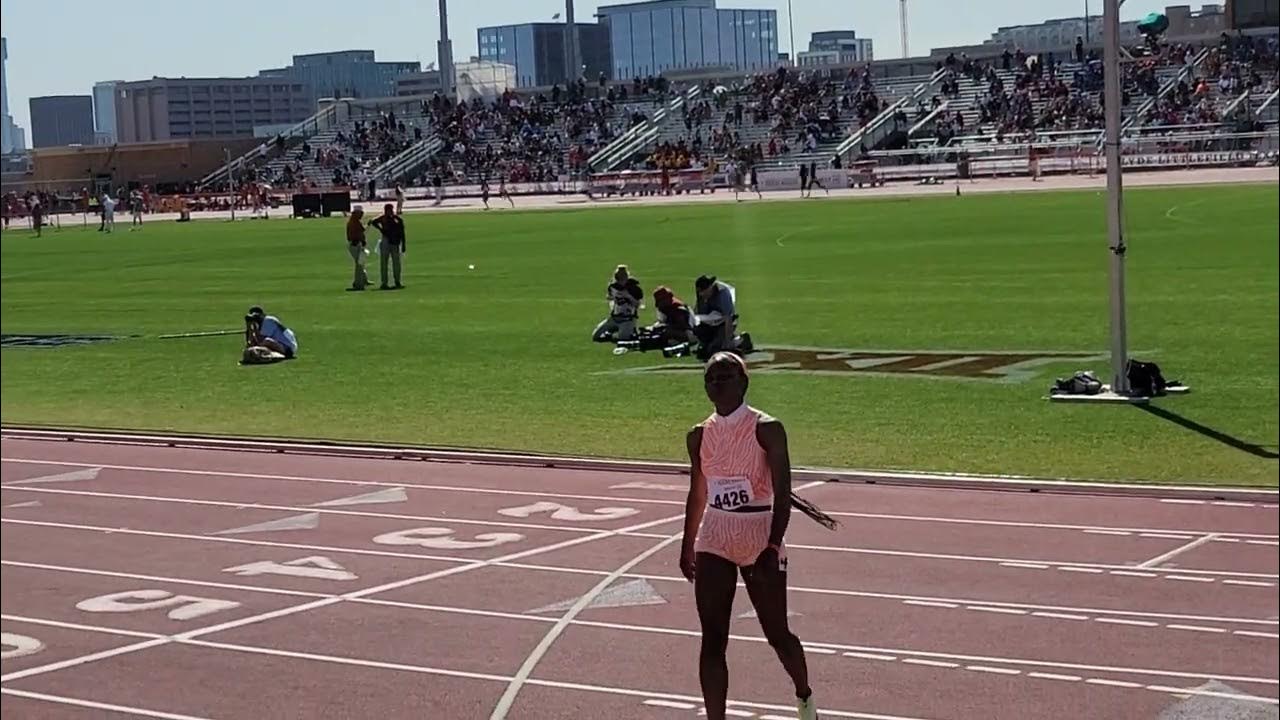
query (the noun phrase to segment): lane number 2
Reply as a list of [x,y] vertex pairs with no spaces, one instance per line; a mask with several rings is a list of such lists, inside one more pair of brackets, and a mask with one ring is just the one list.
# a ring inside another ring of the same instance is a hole
[[551,519],[564,521],[583,522],[616,520],[638,514],[639,510],[628,507],[603,507],[590,512],[581,512],[576,507],[548,501],[542,501],[523,506],[507,508],[498,510],[499,514],[510,517],[525,518],[535,514],[551,512]]
[[522,540],[526,537],[522,534],[498,532],[477,534],[472,540],[461,540],[456,537],[454,530],[444,527],[423,527],[385,533],[372,538],[374,543],[386,545],[405,546],[415,546],[436,549],[469,549],[488,548]]
[[169,608],[167,617],[174,620],[190,620],[220,611],[232,609],[241,606],[239,602],[182,595],[175,595],[167,591],[156,589],[143,589],[115,593],[93,597],[79,602],[76,607],[82,611],[100,613],[114,613],[139,612]]

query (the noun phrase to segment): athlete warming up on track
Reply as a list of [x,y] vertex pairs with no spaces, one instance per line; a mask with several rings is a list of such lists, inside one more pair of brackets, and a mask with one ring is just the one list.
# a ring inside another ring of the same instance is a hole
[[711,357],[704,371],[705,390],[716,411],[688,433],[687,442],[691,465],[691,484],[686,506],[680,570],[693,584],[701,628],[700,679],[707,717],[714,720],[724,719],[728,688],[727,648],[732,608],[739,571],[765,636],[795,684],[799,719],[816,720],[817,716],[802,644],[787,624],[787,561],[784,540],[792,505],[831,530],[837,526],[834,520],[791,492],[791,467],[783,423],[746,404],[748,377],[746,363],[736,354],[720,352]]

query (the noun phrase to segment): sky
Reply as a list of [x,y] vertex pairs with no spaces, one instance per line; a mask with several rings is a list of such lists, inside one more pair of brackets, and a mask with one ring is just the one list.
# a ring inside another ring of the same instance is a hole
[[[433,62],[439,33],[436,0],[383,0],[367,3],[326,0],[220,0],[214,4],[167,0],[129,0],[126,11],[116,17],[103,14],[99,2],[71,0],[56,4],[60,15],[94,20],[50,23],[50,4],[41,0],[5,0],[0,5],[0,30],[8,40],[7,87],[11,114],[31,138],[28,99],[33,96],[91,93],[93,83],[104,80],[140,80],[158,76],[246,76],[263,69],[288,65],[293,54],[354,49],[374,49],[378,60]],[[933,47],[980,43],[999,26],[1035,23],[1051,18],[1083,15],[1086,1],[1092,13],[1101,14],[1103,0],[908,0],[908,21],[911,55],[925,55]],[[873,38],[875,58],[901,57],[897,0],[791,0],[796,49],[805,50],[812,31],[854,29],[859,37]],[[451,0],[449,12],[455,59],[464,60],[477,53],[476,30],[479,26],[551,21],[554,14],[565,10],[565,0]],[[717,0],[720,8],[772,8],[779,12],[780,51],[789,52],[787,0]],[[1126,0],[1121,14],[1124,20],[1163,10],[1168,0]],[[577,0],[575,10],[578,22],[591,22],[597,6],[626,0]],[[1191,1],[1193,8],[1212,0]]]

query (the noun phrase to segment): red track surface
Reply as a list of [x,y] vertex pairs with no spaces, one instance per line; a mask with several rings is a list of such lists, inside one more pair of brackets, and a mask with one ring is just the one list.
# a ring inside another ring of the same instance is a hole
[[[675,569],[683,494],[679,477],[7,439],[2,442],[3,708],[14,718],[489,718],[506,694],[509,718],[682,718],[698,713],[697,626],[690,587]],[[793,626],[808,647],[812,679],[824,718],[913,719],[1153,718],[1185,701],[1227,705],[1251,695],[1273,710],[1280,690],[1277,678],[1277,508],[1265,505],[825,484],[802,492],[844,522],[834,534],[797,515],[790,534]],[[791,690],[753,618],[735,617],[730,659],[732,708],[743,717],[793,717]],[[601,608],[574,601],[623,585],[650,603]],[[301,516],[303,528],[226,533],[228,529]],[[372,503],[316,506],[377,491],[394,491]],[[321,557],[308,566],[241,566]],[[75,480],[30,482],[95,467]],[[147,590],[112,604],[93,597]],[[196,609],[176,595],[222,602]],[[751,610],[740,591],[734,613]]]

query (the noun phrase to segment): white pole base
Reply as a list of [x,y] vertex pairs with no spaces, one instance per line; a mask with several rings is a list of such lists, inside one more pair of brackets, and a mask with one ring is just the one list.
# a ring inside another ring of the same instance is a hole
[[[1070,403],[1143,405],[1151,402],[1152,396],[1130,395],[1123,395],[1112,392],[1110,385],[1103,385],[1101,392],[1092,395],[1082,394],[1054,393],[1044,397],[1051,402]],[[1172,387],[1166,388],[1166,394],[1172,395],[1189,393],[1191,389],[1187,386],[1179,385]]]

